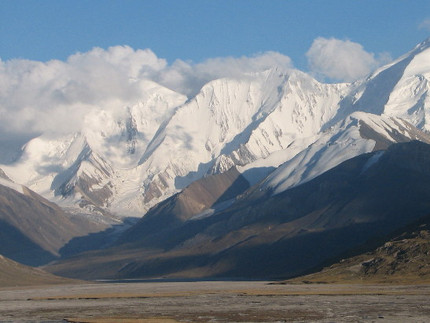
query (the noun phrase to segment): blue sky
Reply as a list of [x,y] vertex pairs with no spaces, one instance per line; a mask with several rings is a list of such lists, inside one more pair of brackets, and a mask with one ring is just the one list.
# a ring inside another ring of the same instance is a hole
[[186,0],[0,0],[0,141],[23,139],[45,132],[60,133],[79,130],[87,113],[101,109],[122,113],[124,107],[136,104],[142,96],[142,86],[149,80],[191,98],[209,81],[224,77],[241,77],[245,74],[262,72],[275,67],[287,72],[294,68],[303,70],[322,82],[352,82],[366,76],[378,67],[405,53],[430,36],[430,0]]
[[65,60],[68,56],[77,52],[86,52],[95,46],[106,48],[117,45],[128,45],[135,49],[150,48],[158,57],[167,59],[170,64],[176,59],[199,62],[209,58],[231,56],[248,56],[267,51],[276,51],[290,57],[295,67],[306,71],[308,63],[305,54],[317,37],[333,38],[360,43],[367,52],[376,54],[386,52],[394,58],[406,52],[430,35],[430,0],[289,0],[215,0],[211,1],[203,0],[139,0],[0,0],[0,56],[3,61],[15,58],[22,58],[41,61],[53,59]]

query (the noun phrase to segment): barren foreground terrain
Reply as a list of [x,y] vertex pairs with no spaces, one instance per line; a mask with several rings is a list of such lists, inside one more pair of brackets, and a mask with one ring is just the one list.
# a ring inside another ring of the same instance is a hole
[[140,282],[45,286],[41,287],[7,288],[0,289],[0,322],[15,322],[177,322],[274,322],[292,321],[309,322],[430,322],[430,285],[404,285],[400,286],[376,285],[293,284],[276,284],[258,281],[234,282],[216,281],[214,282]]

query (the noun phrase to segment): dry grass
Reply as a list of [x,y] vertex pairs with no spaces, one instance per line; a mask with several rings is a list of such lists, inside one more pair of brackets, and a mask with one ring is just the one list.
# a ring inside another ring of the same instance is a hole
[[[423,291],[415,290],[404,290],[392,288],[392,289],[383,288],[379,289],[371,288],[366,289],[365,285],[361,285],[361,288],[353,288],[347,285],[339,285],[339,288],[334,288],[333,285],[325,289],[324,288],[300,290],[260,290],[248,289],[240,290],[194,291],[159,293],[115,293],[93,294],[66,295],[43,297],[35,297],[28,300],[44,300],[48,301],[61,300],[92,300],[111,299],[168,298],[176,298],[206,295],[223,295],[252,296],[336,296],[359,295],[423,295]],[[430,296],[430,292],[424,294]],[[369,286],[375,286],[369,284]]]
[[363,285],[382,285],[389,286],[412,285],[430,285],[430,278],[426,277],[425,278],[417,277],[394,276],[388,277],[368,277],[364,278],[360,277],[350,277],[346,275],[324,275],[322,274],[314,277],[312,276],[305,276],[295,279],[285,281],[286,284],[340,284]]

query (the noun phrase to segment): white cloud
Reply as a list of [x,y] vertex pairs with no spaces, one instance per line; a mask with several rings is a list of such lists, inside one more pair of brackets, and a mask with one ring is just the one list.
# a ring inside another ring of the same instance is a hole
[[430,31],[430,18],[427,18],[421,22],[418,27],[420,29]]
[[326,77],[333,80],[351,82],[363,77],[381,65],[390,61],[391,59],[390,55],[386,53],[381,53],[375,59],[375,55],[364,50],[362,46],[358,43],[352,42],[348,40],[342,40],[331,38],[330,39],[319,37],[314,40],[310,48],[306,54],[310,71],[318,77]]
[[160,73],[154,76],[154,80],[172,89],[190,96],[195,95],[202,86],[211,80],[228,77],[233,78],[249,73],[263,71],[276,66],[280,67],[284,69],[288,69],[292,67],[292,63],[289,57],[276,52],[267,52],[262,54],[251,57],[244,56],[239,58],[229,57],[209,59],[201,63],[197,64],[188,63],[180,60],[175,61],[172,65],[165,69]]
[[0,62],[0,136],[18,136],[44,132],[67,132],[79,130],[82,124],[84,116],[92,110],[103,109],[115,112],[124,110],[125,106],[138,100],[142,96],[141,80],[153,80],[171,89],[189,96],[196,94],[203,85],[211,80],[222,77],[234,77],[247,73],[261,71],[274,66],[291,68],[291,60],[286,56],[272,52],[265,53],[252,57],[228,58],[215,58],[196,64],[179,60],[170,65],[163,59],[159,58],[149,49],[135,50],[127,46],[117,46],[107,49],[95,48],[89,52],[73,54],[65,61],[54,60],[46,62],[41,62],[18,59]]
[[45,63],[25,60],[0,61],[0,125],[3,132],[24,133],[35,133],[47,131],[58,131],[65,132],[79,129],[84,115],[90,109],[107,106],[108,102],[130,100],[139,96],[139,89],[130,79],[137,77],[142,69],[155,70],[164,68],[166,64],[165,60],[159,59],[149,50],[134,50],[128,47],[119,46],[104,50],[96,48],[87,53],[79,53],[72,56],[65,62],[54,60]]

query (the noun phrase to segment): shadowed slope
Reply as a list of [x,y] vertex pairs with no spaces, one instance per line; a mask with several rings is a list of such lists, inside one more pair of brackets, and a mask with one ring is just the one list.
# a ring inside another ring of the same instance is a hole
[[76,236],[84,235],[92,231],[98,230],[98,227],[83,220],[72,222],[62,209],[26,188],[22,187],[23,194],[11,188],[0,185],[0,246],[1,253],[12,259],[28,265],[40,265],[46,263],[59,256],[58,252],[60,248],[72,238]]
[[[145,239],[147,235],[162,231],[165,229],[168,231],[175,227],[182,225],[186,221],[195,218],[201,218],[209,215],[217,209],[222,208],[224,203],[242,193],[249,187],[248,183],[237,170],[236,168],[232,168],[224,173],[208,176],[194,182],[187,187],[182,191],[151,209],[141,220],[119,239],[119,243],[123,243]],[[207,211],[207,214],[202,212]]]
[[[259,190],[250,190],[236,203],[226,209],[206,218],[179,222],[172,226],[146,231],[137,239],[104,251],[87,253],[48,267],[50,271],[74,277],[121,277],[126,278],[170,276],[183,277],[230,277],[267,278],[290,277],[301,273],[362,244],[370,238],[388,234],[428,214],[430,207],[430,146],[419,141],[392,145],[384,154],[377,152],[362,155],[347,161],[309,182],[274,196]],[[143,232],[146,226],[140,225]]]
[[430,282],[430,216],[427,216],[416,223],[405,228],[385,239],[379,238],[377,248],[369,248],[369,246],[375,245],[376,241],[371,241],[360,248],[356,251],[370,249],[370,251],[364,252],[356,256],[346,258],[325,268],[318,272],[293,279],[288,282],[313,282],[336,283],[379,283],[418,284]]

